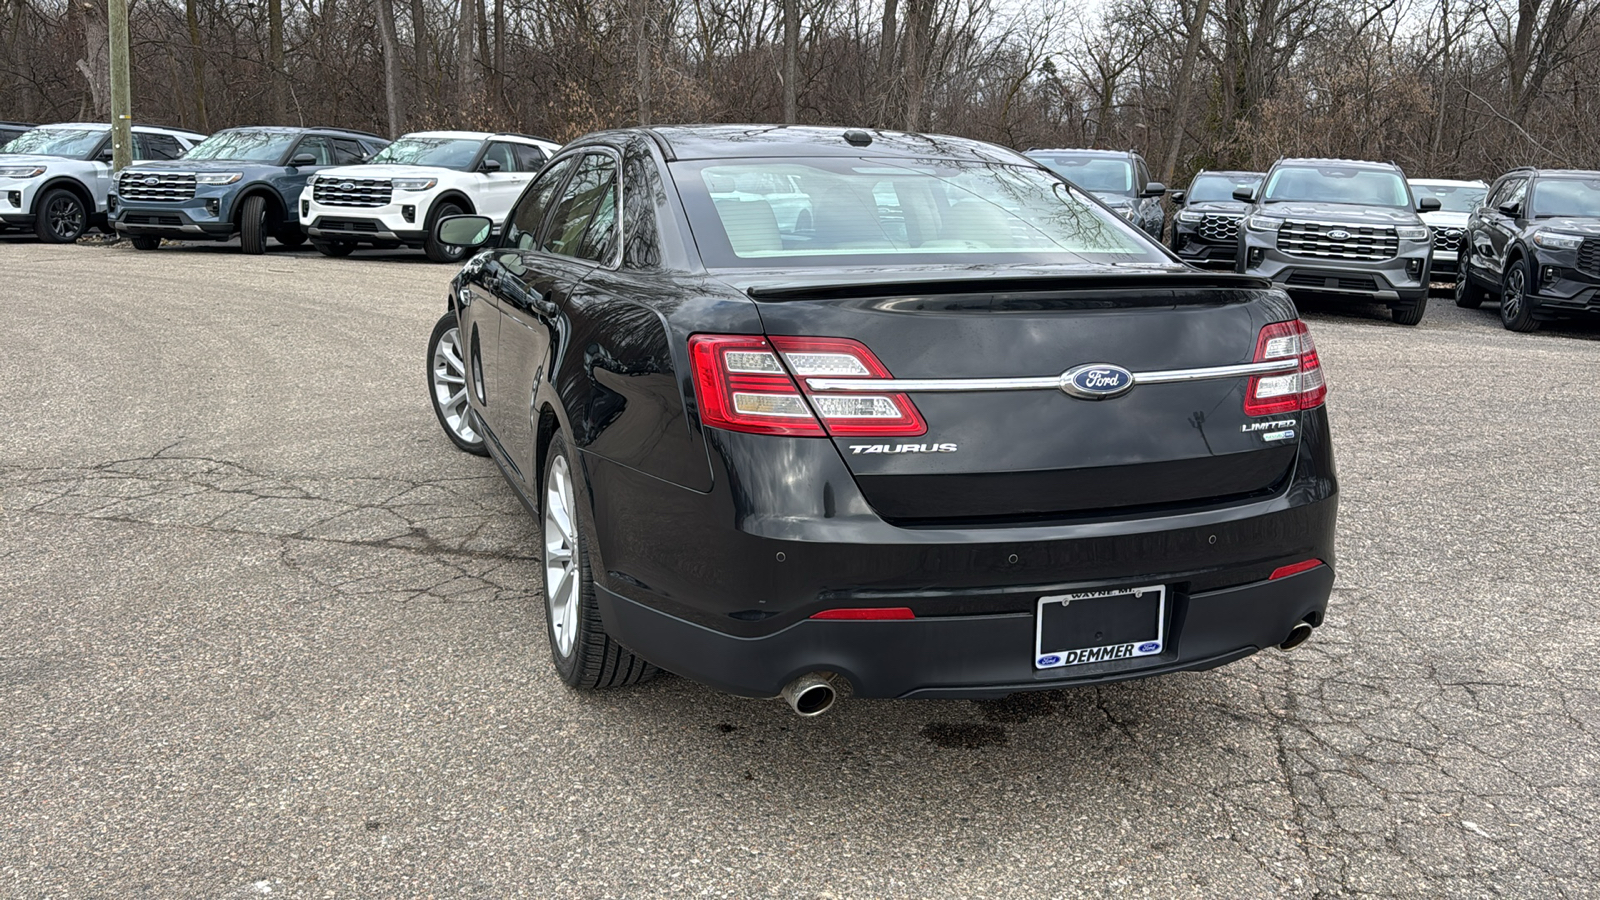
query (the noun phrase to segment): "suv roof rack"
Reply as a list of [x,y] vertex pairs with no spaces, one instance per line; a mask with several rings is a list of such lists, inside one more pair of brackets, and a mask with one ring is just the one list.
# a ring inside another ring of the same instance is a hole
[[495,134],[504,136],[517,137],[531,140],[535,140],[550,143],[557,143],[546,138],[529,134],[516,132],[503,131],[499,132],[495,132]]
[[303,126],[308,130],[316,130],[345,133],[384,139],[383,136],[369,131],[343,127],[315,125],[313,126]]

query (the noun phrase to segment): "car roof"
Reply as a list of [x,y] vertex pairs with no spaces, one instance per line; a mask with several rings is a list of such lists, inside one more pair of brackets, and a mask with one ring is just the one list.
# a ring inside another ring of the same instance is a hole
[[14,127],[31,128],[38,127],[33,123],[29,123],[9,121],[0,121],[0,126],[9,127]]
[[1592,170],[1564,169],[1536,169],[1528,166],[1528,168],[1511,171],[1532,171],[1538,176],[1568,176],[1591,177],[1600,177],[1600,171]]
[[1478,180],[1408,178],[1409,184],[1425,186],[1467,186],[1487,188],[1487,183]]
[[1041,154],[1070,154],[1084,156],[1090,156],[1110,158],[1129,158],[1140,155],[1136,152],[1131,150],[1116,150],[1077,148],[1034,148],[1027,151],[1024,155]]
[[283,126],[261,125],[241,125],[220,129],[217,133],[240,131],[251,131],[298,134],[303,133],[321,133],[350,136],[360,138],[376,138],[380,140],[388,140],[373,133],[352,129],[324,126]]
[[416,137],[473,140],[498,139],[527,144],[557,146],[555,142],[516,133],[445,130],[419,131],[406,133],[401,137]]
[[[136,122],[130,127],[134,130],[149,133],[163,133],[198,138],[205,138],[206,134],[183,128],[149,124]],[[108,131],[111,127],[108,123],[100,122],[60,122],[34,126],[38,128],[69,128],[89,130]]]
[[1325,165],[1364,168],[1376,170],[1399,171],[1399,167],[1391,162],[1383,162],[1334,158],[1283,158],[1274,163],[1273,168],[1288,165],[1310,166]]
[[1214,175],[1233,178],[1248,177],[1259,179],[1263,177],[1265,173],[1256,171],[1234,170],[1202,170],[1195,175],[1196,179],[1201,175]]
[[620,140],[632,135],[644,135],[658,144],[668,160],[794,157],[883,157],[960,160],[982,162],[1030,163],[1012,150],[983,142],[950,136],[869,129],[762,124],[718,125],[659,126],[603,132],[585,136],[574,144]]

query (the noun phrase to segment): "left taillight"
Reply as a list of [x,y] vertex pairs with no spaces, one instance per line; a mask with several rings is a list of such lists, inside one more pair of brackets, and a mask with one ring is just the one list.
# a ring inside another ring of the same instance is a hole
[[745,335],[696,335],[690,339],[689,346],[702,422],[710,426],[748,433],[802,436],[907,436],[925,434],[927,425],[907,395],[901,393],[813,390],[806,379],[879,379],[892,377],[887,368],[859,341],[841,338],[762,337]]
[[1244,403],[1245,415],[1261,416],[1311,409],[1324,404],[1326,396],[1326,385],[1318,354],[1308,329],[1301,320],[1268,324],[1259,333],[1254,362],[1296,359],[1299,363],[1295,370],[1281,374],[1254,376],[1250,379]]

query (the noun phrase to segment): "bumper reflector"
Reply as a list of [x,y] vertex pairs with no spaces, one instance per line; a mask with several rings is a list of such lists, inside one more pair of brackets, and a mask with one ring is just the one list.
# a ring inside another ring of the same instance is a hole
[[813,619],[836,620],[907,620],[915,618],[913,611],[905,607],[896,607],[892,608],[840,608],[821,611],[809,617]]
[[1300,562],[1280,567],[1273,571],[1268,580],[1275,580],[1308,571],[1324,564],[1320,559],[1309,559]]

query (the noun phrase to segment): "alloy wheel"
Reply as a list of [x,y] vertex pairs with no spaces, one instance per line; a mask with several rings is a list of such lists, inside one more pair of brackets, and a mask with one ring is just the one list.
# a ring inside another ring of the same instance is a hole
[[555,647],[560,656],[567,657],[572,654],[578,631],[580,555],[576,534],[571,473],[565,456],[558,456],[553,460],[545,489],[543,529],[546,599],[548,616]]
[[1521,313],[1524,300],[1525,276],[1519,265],[1507,273],[1501,300],[1501,314],[1503,320],[1508,321],[1516,319]]
[[84,213],[82,207],[70,198],[62,196],[52,201],[46,211],[46,216],[53,233],[64,241],[76,238],[84,229]]
[[466,368],[463,358],[460,328],[450,328],[439,340],[434,351],[431,368],[432,386],[437,404],[446,427],[463,443],[473,444],[483,440],[476,430],[467,399]]

